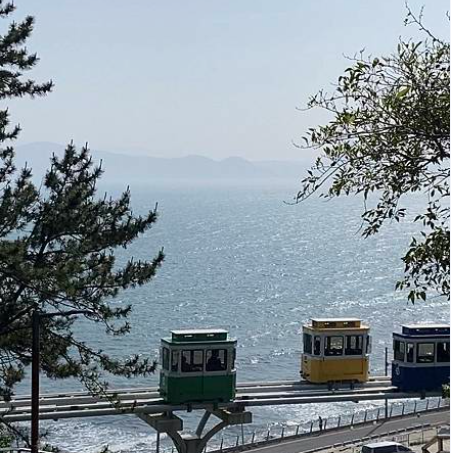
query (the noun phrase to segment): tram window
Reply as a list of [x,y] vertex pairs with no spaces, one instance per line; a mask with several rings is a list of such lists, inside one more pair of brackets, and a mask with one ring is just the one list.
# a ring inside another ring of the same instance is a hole
[[233,348],[232,353],[231,369],[232,371],[235,367],[236,353],[236,349],[234,349]]
[[321,337],[319,336],[315,336],[314,339],[314,355],[318,356],[321,355]]
[[448,342],[438,342],[437,345],[437,362],[450,362],[450,343]]
[[326,338],[325,351],[325,355],[328,356],[335,356],[342,355],[343,353],[343,337],[339,336],[331,336]]
[[172,351],[171,370],[172,371],[177,372],[178,370],[178,365],[180,352],[178,351]]
[[304,334],[304,353],[311,354],[312,354],[312,336],[309,334]]
[[182,372],[196,372],[203,371],[203,350],[182,350]]
[[406,354],[407,362],[412,363],[414,362],[414,344],[412,343],[407,343],[406,352]]
[[397,340],[395,340],[394,343],[394,356],[395,360],[402,361],[406,360],[405,359],[405,342]]
[[366,354],[371,354],[372,350],[372,337],[368,335],[366,341]]
[[207,350],[206,355],[206,371],[222,371],[227,369],[227,350],[223,349],[213,349],[211,350]]
[[418,343],[417,348],[417,363],[434,363],[435,347],[434,343]]
[[363,351],[363,336],[359,335],[348,335],[350,336],[346,336],[346,342],[345,355],[362,355]]
[[169,370],[169,349],[167,348],[163,348],[162,355],[162,365],[163,369],[168,370]]

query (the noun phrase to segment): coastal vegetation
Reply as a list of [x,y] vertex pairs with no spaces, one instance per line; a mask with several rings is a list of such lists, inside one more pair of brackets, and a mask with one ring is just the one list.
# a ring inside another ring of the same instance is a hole
[[[131,311],[131,305],[115,303],[114,298],[121,291],[149,282],[164,259],[162,249],[150,260],[129,260],[124,263],[117,263],[115,251],[128,245],[151,228],[157,219],[156,208],[141,216],[133,215],[130,204],[130,193],[128,189],[117,198],[97,195],[97,183],[103,172],[101,167],[93,164],[87,145],[78,150],[73,143],[69,143],[62,158],[54,156],[40,186],[33,182],[31,168],[16,168],[13,142],[21,132],[18,125],[10,125],[10,114],[6,107],[0,111],[0,397],[7,400],[11,397],[14,386],[24,378],[26,367],[31,363],[32,335],[32,317],[34,312],[56,314],[72,310],[83,311],[84,323],[94,324],[97,331],[101,325],[107,334],[118,336],[127,334],[131,328],[128,318]],[[74,334],[75,317],[63,316],[41,317],[41,346],[40,369],[51,379],[77,378],[92,392],[102,392],[107,385],[104,373],[126,376],[145,375],[154,371],[155,365],[152,357],[129,356],[124,359],[112,357],[100,348],[95,348]],[[38,56],[27,51],[26,42],[33,30],[34,18],[27,17],[19,23],[11,22],[0,39],[0,97],[3,102],[13,98],[46,96],[54,87],[51,81],[39,83],[25,76],[38,62]],[[16,8],[12,3],[0,0],[0,19],[7,20]],[[14,436],[22,436],[21,432],[10,427]]]
[[[320,156],[304,178],[295,199],[299,203],[316,194],[328,198],[357,194],[363,197],[362,232],[364,238],[378,233],[383,226],[392,221],[399,221],[409,214],[422,226],[420,235],[413,237],[404,256],[405,277],[396,284],[396,288],[407,290],[408,301],[425,300],[428,295],[450,296],[449,165],[450,127],[450,46],[448,42],[438,38],[423,25],[422,14],[417,17],[409,8],[405,24],[418,26],[424,36],[422,41],[400,40],[394,53],[387,56],[365,56],[362,52],[352,59],[352,64],[338,79],[335,89],[331,94],[321,91],[309,99],[307,110],[320,109],[332,118],[329,122],[309,130],[299,147],[320,149]],[[408,213],[403,205],[405,195],[414,193],[424,194],[424,209],[420,212]]]
[[[107,335],[120,337],[130,332],[131,306],[118,302],[116,298],[122,291],[149,283],[164,260],[163,249],[140,261],[131,258],[124,262],[117,259],[117,250],[124,249],[152,228],[158,217],[157,207],[141,215],[134,215],[131,206],[131,195],[128,189],[116,198],[98,194],[98,185],[103,173],[102,166],[94,163],[87,145],[77,149],[74,143],[68,144],[62,157],[53,156],[40,184],[35,181],[31,168],[18,166],[13,145],[20,133],[20,126],[11,124],[10,112],[5,106],[0,112],[0,398],[11,399],[16,385],[24,379],[32,358],[32,318],[37,312],[41,317],[41,346],[40,369],[50,379],[76,378],[92,393],[102,393],[108,388],[108,375],[131,377],[152,373],[155,369],[153,358],[136,355],[120,358],[78,337],[76,317],[67,315],[72,309],[81,315],[84,331],[102,328]],[[327,125],[312,129],[305,139],[305,146],[321,149],[323,153],[305,179],[295,201],[300,202],[321,191],[326,198],[357,193],[364,197],[363,232],[365,236],[376,234],[387,221],[401,219],[407,214],[401,203],[406,193],[423,192],[427,195],[425,211],[416,214],[415,221],[423,224],[423,235],[412,239],[409,249],[404,257],[406,276],[397,286],[409,290],[409,300],[423,299],[431,292],[449,296],[449,166],[449,44],[433,36],[413,14],[409,13],[408,22],[416,22],[427,36],[423,42],[400,42],[395,54],[389,57],[371,58],[358,57],[340,79],[335,94],[319,93],[310,100],[309,107],[327,110],[333,118]],[[29,16],[19,23],[11,22],[0,39],[0,98],[4,101],[24,97],[37,98],[49,94],[53,87],[52,81],[40,83],[26,76],[38,62],[38,57],[27,50],[26,43],[33,30],[34,20]],[[0,424],[0,447],[7,446],[16,439],[27,442],[27,431]],[[15,9],[12,2],[0,0],[0,18],[7,22]]]

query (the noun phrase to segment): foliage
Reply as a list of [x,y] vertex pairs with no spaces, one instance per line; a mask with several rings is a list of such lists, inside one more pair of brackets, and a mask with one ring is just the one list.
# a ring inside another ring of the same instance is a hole
[[112,453],[112,451],[108,448],[110,447],[106,446],[104,447],[103,447],[99,453]]
[[[423,225],[421,236],[413,238],[403,259],[405,266],[405,278],[396,284],[398,289],[409,289],[408,299],[413,302],[419,298],[425,300],[428,293],[445,295],[449,298],[450,291],[449,272],[449,207],[450,83],[449,72],[450,66],[449,43],[436,38],[422,24],[421,14],[417,19],[409,9],[406,24],[416,23],[425,34],[423,42],[400,41],[394,54],[377,58],[359,55],[352,59],[352,64],[339,79],[334,92],[330,94],[321,91],[309,99],[308,109],[320,108],[333,117],[327,124],[310,129],[301,146],[321,150],[321,154],[302,182],[301,188],[296,197],[298,203],[316,193],[329,198],[358,193],[364,198],[363,236],[368,237],[378,232],[387,221],[400,221],[407,213],[401,203],[407,193],[422,193],[425,197],[425,211],[416,213],[415,220]],[[375,205],[371,204],[377,196]]]
[[43,451],[53,453],[60,453],[61,451],[58,447],[54,447],[54,446],[47,444],[43,445],[45,446],[40,447],[40,450]]
[[[25,368],[31,362],[31,316],[34,311],[59,313],[66,310],[89,310],[85,322],[102,324],[109,335],[124,335],[131,329],[127,319],[132,307],[112,303],[112,299],[122,290],[145,284],[152,278],[163,259],[162,250],[150,261],[130,260],[120,267],[116,260],[115,249],[125,248],[153,225],[157,217],[156,209],[141,216],[134,215],[130,206],[130,193],[128,189],[117,199],[97,196],[97,184],[103,169],[94,165],[87,146],[78,151],[73,144],[68,145],[63,158],[53,158],[40,188],[34,185],[30,168],[17,170],[14,165],[14,150],[10,143],[19,133],[19,126],[9,128],[9,115],[6,109],[0,112],[0,395],[7,399],[11,396],[13,386],[23,378]],[[153,372],[155,364],[149,359],[133,356],[122,360],[110,357],[102,350],[93,348],[75,336],[73,331],[74,317],[60,316],[41,318],[41,370],[51,378],[77,377],[93,392],[102,391],[106,385],[101,376],[106,372],[127,377]],[[7,33],[0,37],[0,99],[6,99],[21,96],[41,96],[51,91],[52,83],[39,84],[29,79],[23,80],[23,72],[32,68],[37,62],[37,55],[29,55],[24,45],[33,28],[33,19],[28,17],[19,24],[12,23]],[[0,0],[0,17],[7,18],[14,9],[13,5]]]
[[4,434],[0,432],[0,448],[6,448],[11,446],[11,443],[13,439],[11,436]]
[[26,431],[22,426],[14,426],[2,424],[0,427],[0,448],[4,448],[16,446],[23,440],[27,438]]

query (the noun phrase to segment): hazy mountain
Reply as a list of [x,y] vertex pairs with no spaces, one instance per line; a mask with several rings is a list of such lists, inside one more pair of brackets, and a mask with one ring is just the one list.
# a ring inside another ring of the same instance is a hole
[[[102,162],[105,173],[103,177],[104,182],[137,182],[144,183],[159,180],[200,180],[204,181],[247,180],[258,180],[279,179],[288,180],[299,179],[309,164],[309,160],[300,162],[266,161],[252,162],[239,157],[231,157],[218,161],[203,156],[191,155],[180,158],[158,158],[141,155],[137,156],[113,153],[105,151],[92,150],[93,159],[97,162]],[[64,153],[64,145],[46,142],[38,142],[16,147],[17,164],[21,166],[26,164],[33,169],[33,174],[40,179],[49,165],[49,160],[53,154],[60,156]]]

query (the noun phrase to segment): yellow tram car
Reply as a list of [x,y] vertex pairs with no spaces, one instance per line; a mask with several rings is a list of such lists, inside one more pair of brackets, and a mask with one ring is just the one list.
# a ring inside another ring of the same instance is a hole
[[361,319],[351,318],[344,319],[312,319],[310,324],[303,325],[303,352],[301,362],[301,376],[307,381],[313,383],[356,382],[367,382],[369,372],[369,357],[371,346],[371,339],[368,326],[362,324]]

